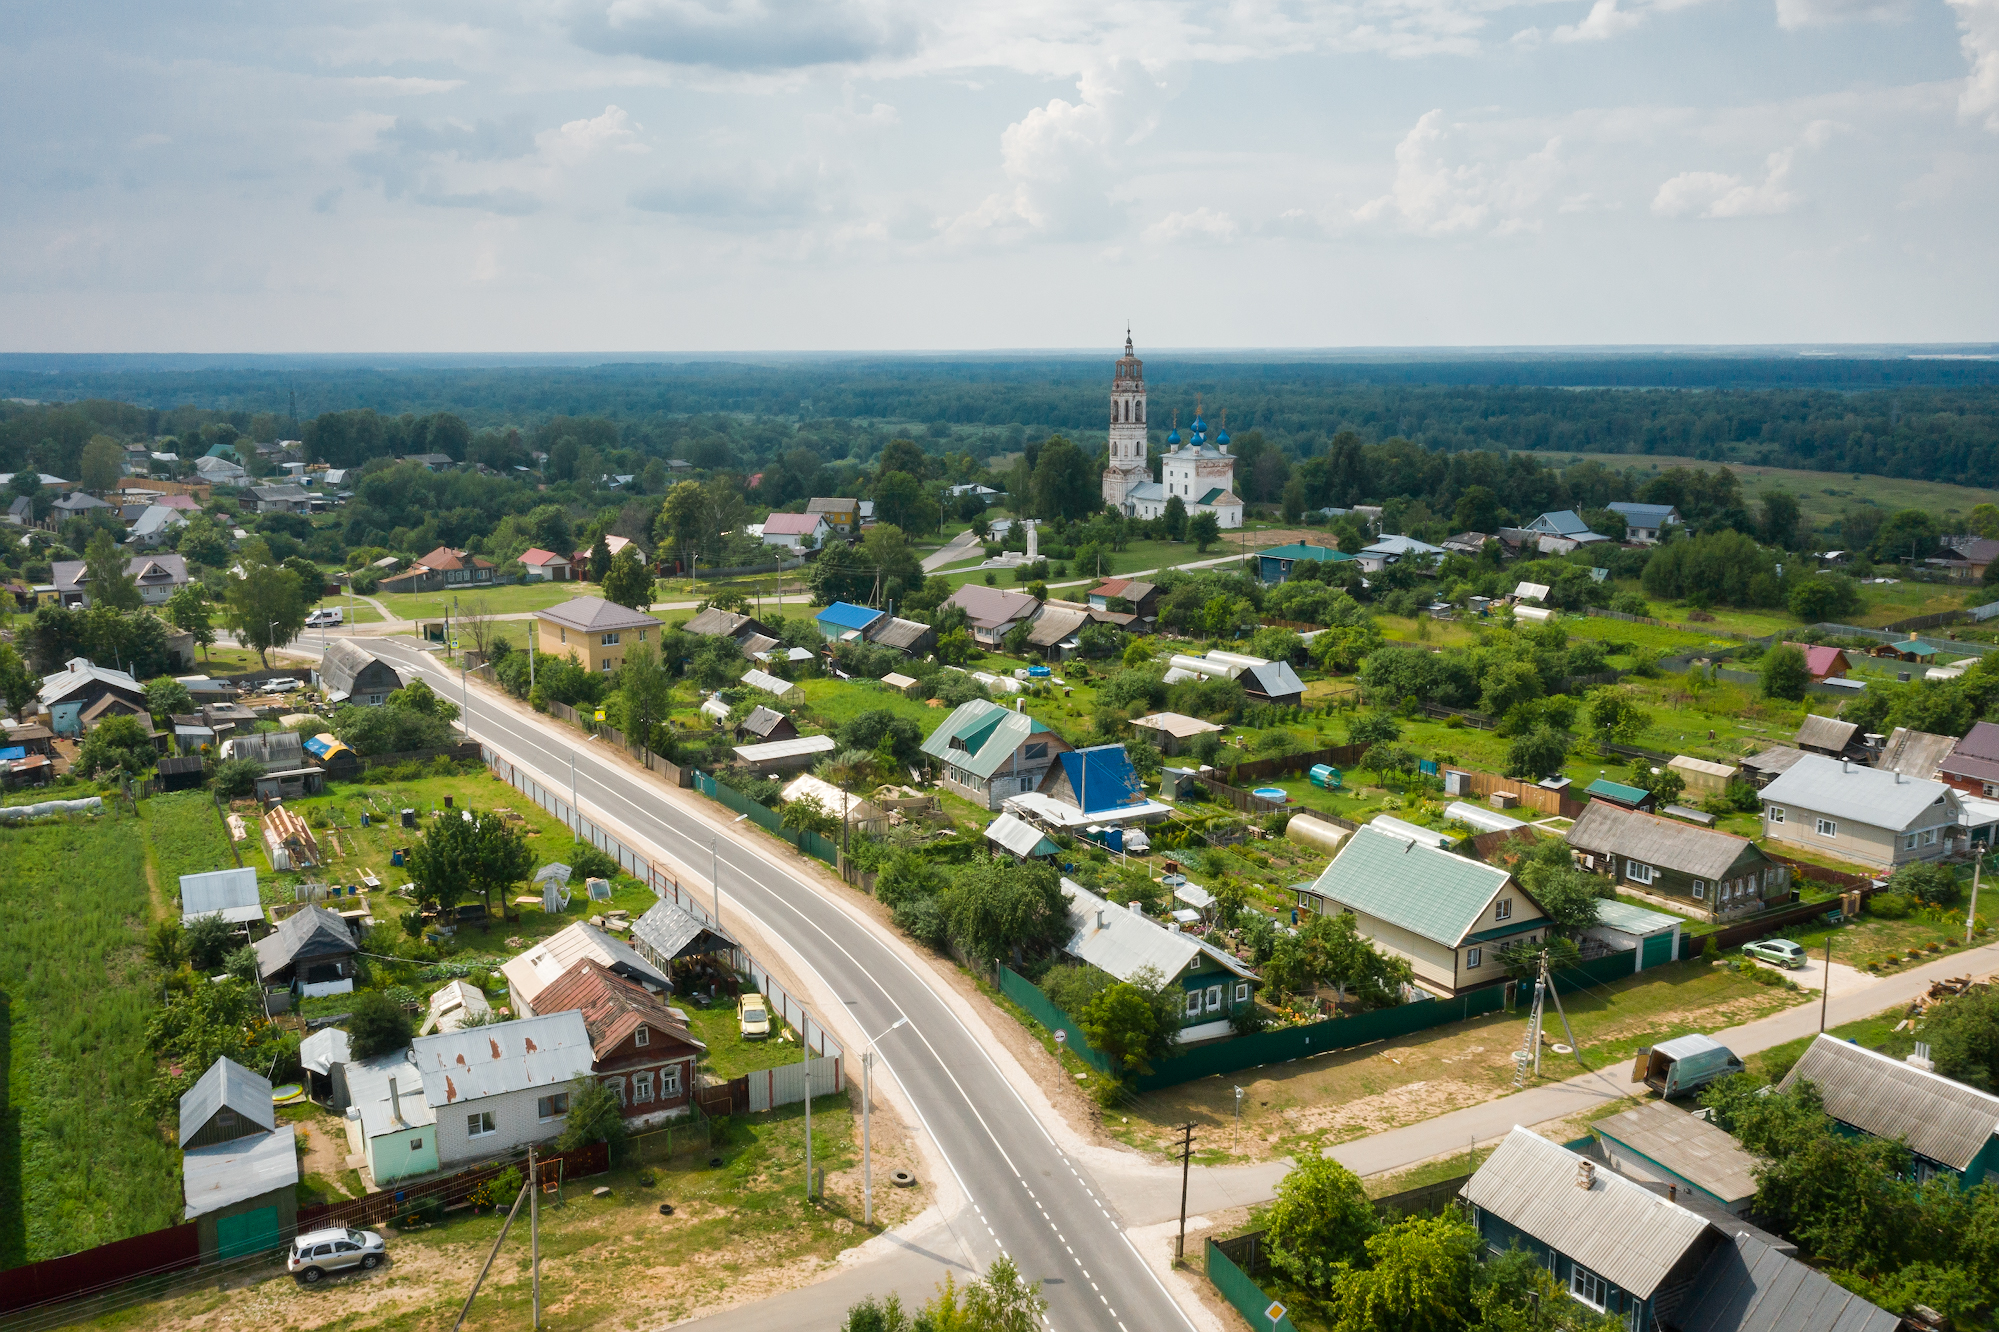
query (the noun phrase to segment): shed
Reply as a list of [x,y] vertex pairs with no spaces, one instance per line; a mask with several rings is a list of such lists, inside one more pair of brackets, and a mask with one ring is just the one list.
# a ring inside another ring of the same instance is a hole
[[482,1019],[491,1015],[492,1008],[483,991],[466,980],[457,979],[441,987],[430,996],[426,1018],[419,1030],[420,1035],[461,1030],[475,1019]]
[[1585,788],[1584,794],[1589,797],[1606,801],[1630,809],[1650,811],[1656,801],[1653,793],[1630,785],[1599,778]]
[[403,681],[395,668],[354,639],[342,638],[329,643],[314,673],[316,681],[331,703],[349,703],[355,706],[378,706],[386,703],[389,695],[403,688]]
[[662,900],[646,911],[633,925],[631,942],[635,950],[663,972],[668,972],[674,960],[683,957],[730,953],[738,945],[732,937],[671,900]]
[[[168,792],[197,789],[204,784],[205,760],[198,754],[184,754],[160,759],[157,766],[157,773],[164,789]],[[181,738],[181,728],[175,727],[177,746]]]
[[759,669],[750,669],[740,679],[744,685],[773,695],[783,701],[796,703],[804,701],[804,693],[796,684]]
[[796,738],[798,734],[797,727],[788,716],[773,709],[759,705],[738,724],[737,732],[739,736],[765,742],[782,741]]
[[281,1248],[297,1228],[296,1186],[299,1182],[299,1159],[294,1126],[286,1126],[190,1149],[183,1154],[184,1218],[196,1224],[199,1251],[204,1262],[244,1257]]
[[1703,760],[1680,754],[1667,763],[1668,769],[1681,775],[1687,791],[1697,796],[1719,795],[1723,793],[1729,781],[1736,777],[1738,771],[1730,765]]
[[1019,860],[1051,859],[1060,854],[1060,849],[1035,826],[1011,813],[1002,813],[985,831],[985,838]]
[[737,746],[732,750],[741,762],[756,769],[767,771],[795,771],[810,767],[822,757],[833,754],[837,747],[833,736],[819,735],[776,742]]
[[856,641],[866,637],[869,629],[886,616],[884,611],[840,601],[836,601],[815,614],[815,621],[823,636],[829,640],[839,640],[851,636]]
[[1671,962],[1678,958],[1681,918],[1667,913],[1650,910],[1614,898],[1598,900],[1596,923],[1583,931],[1584,938],[1598,941],[1614,951],[1632,950],[1634,958],[1634,972]]
[[1787,770],[1805,755],[1803,750],[1788,746],[1773,746],[1740,760],[1738,766],[1745,779],[1759,790]]
[[179,1144],[183,1150],[211,1145],[276,1128],[271,1082],[227,1057],[217,1059],[179,1100]]
[[1304,684],[1288,662],[1277,661],[1247,667],[1236,677],[1248,697],[1255,701],[1282,706],[1296,706],[1302,702]]
[[1937,777],[1939,768],[1951,755],[1958,743],[1957,738],[1929,733],[1897,726],[1892,731],[1876,763],[1878,767],[1895,771],[1907,777],[1924,780]]
[[305,1036],[299,1047],[299,1058],[306,1080],[306,1089],[310,1098],[336,1112],[344,1112],[347,1106],[344,1080],[336,1084],[335,1067],[350,1062],[351,1056],[347,1033],[341,1028],[328,1026]]
[[900,691],[904,691],[918,684],[918,680],[896,672],[892,672],[880,678],[882,684],[886,687]]
[[887,616],[872,626],[868,638],[876,646],[898,650],[909,656],[922,657],[934,650],[937,636],[934,627],[921,622]]
[[179,880],[183,926],[203,916],[216,914],[229,924],[261,922],[264,918],[254,867],[242,867],[181,876]]
[[264,985],[294,988],[307,997],[348,992],[353,990],[355,942],[346,920],[337,913],[317,904],[309,904],[282,920],[274,931],[254,944]]
[[1028,626],[1027,645],[1051,661],[1067,660],[1080,648],[1080,630],[1091,620],[1088,610],[1049,606]]
[[1221,725],[1187,715],[1170,712],[1158,712],[1134,719],[1131,726],[1164,754],[1170,756],[1177,754],[1190,742],[1200,735],[1218,733],[1226,729]]
[[1795,747],[1801,750],[1835,758],[1852,756],[1866,747],[1857,723],[1815,714],[1806,716],[1795,735]]
[[872,835],[886,832],[888,825],[887,816],[878,806],[810,773],[799,775],[783,788],[779,795],[786,802],[809,798],[827,813],[851,825],[854,831]]
[[1609,1164],[1625,1176],[1674,1184],[1705,1198],[1732,1216],[1747,1216],[1758,1186],[1754,1173],[1761,1163],[1722,1128],[1665,1101],[1643,1100],[1624,1112],[1593,1124]]

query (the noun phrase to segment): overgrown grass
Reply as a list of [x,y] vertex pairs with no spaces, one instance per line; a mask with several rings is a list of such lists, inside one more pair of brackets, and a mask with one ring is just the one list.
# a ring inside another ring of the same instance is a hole
[[47,1259],[172,1224],[179,1218],[178,1155],[140,1108],[141,1072],[151,1065],[143,1034],[157,997],[141,948],[150,910],[140,823],[115,811],[102,816],[0,831],[0,1044],[8,1094],[0,1118],[0,1268]]
[[236,864],[227,830],[207,791],[188,791],[156,796],[142,803],[141,810],[146,848],[152,859],[161,893],[169,901],[176,898],[180,876],[233,868]]

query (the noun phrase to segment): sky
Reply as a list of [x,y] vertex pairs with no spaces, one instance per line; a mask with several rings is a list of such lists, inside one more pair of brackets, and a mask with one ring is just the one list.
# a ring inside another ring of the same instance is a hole
[[1074,0],[945,5],[904,0],[516,0],[253,4],[200,0],[105,0],[97,5],[11,5],[0,79],[0,351],[583,351],[1119,349],[1128,323],[1140,349],[1999,341],[1999,0]]

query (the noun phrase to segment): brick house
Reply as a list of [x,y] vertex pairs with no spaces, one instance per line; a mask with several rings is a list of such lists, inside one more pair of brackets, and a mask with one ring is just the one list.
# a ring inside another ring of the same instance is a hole
[[592,1074],[617,1093],[628,1121],[643,1122],[684,1113],[695,1085],[695,1065],[707,1047],[692,1036],[685,1021],[656,996],[589,959],[577,963],[543,991],[536,1001],[540,1013],[581,1012],[593,1047]]

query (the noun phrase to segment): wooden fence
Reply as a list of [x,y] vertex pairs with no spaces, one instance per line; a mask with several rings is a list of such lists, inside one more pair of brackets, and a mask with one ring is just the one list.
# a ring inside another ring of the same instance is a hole
[[1461,793],[1483,800],[1495,793],[1507,793],[1517,796],[1521,805],[1542,814],[1573,818],[1581,814],[1587,803],[1541,787],[1533,783],[1488,773],[1456,768],[1445,768],[1445,773],[1458,775]]
[[1847,873],[1780,854],[1766,847],[1765,854],[1771,859],[1789,867],[1800,876],[1837,887],[1842,891],[1859,890],[1863,892],[1873,892],[1877,881],[1870,876]]
[[84,1251],[0,1272],[0,1312],[10,1312],[95,1292],[120,1282],[181,1271],[200,1264],[198,1225],[188,1223],[119,1240]]

